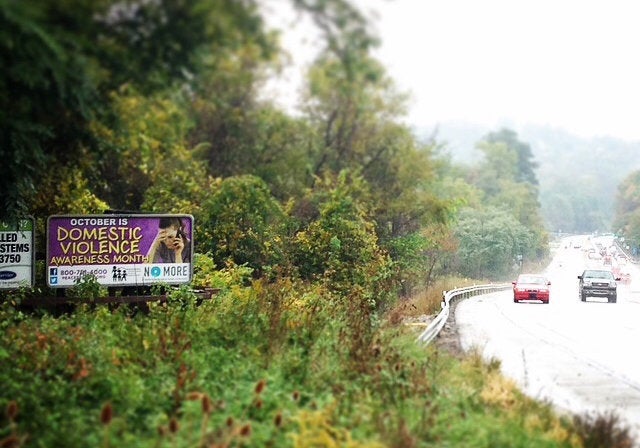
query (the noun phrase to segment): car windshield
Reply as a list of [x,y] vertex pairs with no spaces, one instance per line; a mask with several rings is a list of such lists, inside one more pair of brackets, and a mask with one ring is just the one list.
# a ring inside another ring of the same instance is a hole
[[540,276],[526,275],[520,275],[518,279],[518,283],[535,284],[545,284],[547,283],[545,278]]
[[612,273],[609,271],[585,271],[583,277],[587,278],[606,279],[611,280],[614,278]]

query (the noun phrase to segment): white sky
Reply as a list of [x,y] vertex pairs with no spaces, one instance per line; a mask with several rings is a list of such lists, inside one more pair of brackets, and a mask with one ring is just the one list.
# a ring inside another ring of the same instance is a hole
[[[528,124],[547,124],[584,137],[605,135],[630,140],[640,140],[640,2],[628,0],[354,0],[371,20],[383,44],[375,53],[401,90],[410,92],[412,96],[408,121],[413,126],[429,129],[440,123],[456,120],[493,127],[505,124],[516,128]],[[279,90],[282,102],[292,102],[299,86],[303,67],[314,55],[314,39],[310,23],[287,11],[290,0],[269,0],[267,7],[276,19],[274,23],[288,30],[282,42],[297,65],[281,76]]]

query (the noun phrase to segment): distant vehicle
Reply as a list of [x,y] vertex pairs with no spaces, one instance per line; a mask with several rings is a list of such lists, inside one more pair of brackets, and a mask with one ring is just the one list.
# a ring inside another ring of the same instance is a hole
[[631,274],[627,272],[622,272],[619,276],[621,280],[620,281],[624,284],[630,284],[631,282]]
[[589,259],[596,260],[600,260],[602,257],[599,253],[594,250],[590,251],[589,251],[587,255]]
[[512,282],[513,286],[513,298],[515,303],[518,303],[523,300],[539,300],[546,304],[549,304],[550,294],[550,287],[551,283],[544,275],[528,274],[520,274],[517,279],[518,280]]
[[617,282],[621,279],[615,276],[610,270],[600,270],[588,269],[578,276],[579,282],[579,287],[578,285],[580,299],[584,302],[587,297],[606,297],[609,303],[615,303],[617,300]]

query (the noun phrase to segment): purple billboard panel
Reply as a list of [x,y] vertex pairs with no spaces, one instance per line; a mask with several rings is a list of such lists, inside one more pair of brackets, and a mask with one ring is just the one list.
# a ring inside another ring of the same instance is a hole
[[188,284],[192,278],[193,230],[193,217],[189,215],[61,215],[49,217],[47,223],[47,284],[51,287],[71,287],[85,275],[94,275],[99,283],[106,286],[136,286],[156,284]]

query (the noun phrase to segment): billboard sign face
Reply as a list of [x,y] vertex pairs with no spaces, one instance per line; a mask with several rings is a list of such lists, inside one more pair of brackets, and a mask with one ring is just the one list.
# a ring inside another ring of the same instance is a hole
[[70,287],[86,275],[94,275],[100,284],[106,286],[139,286],[155,284],[187,284],[192,280],[193,228],[193,217],[189,215],[118,215],[85,215],[73,216],[67,215],[49,216],[47,223],[47,251],[46,260],[47,284],[51,287]]
[[16,289],[20,287],[32,287],[34,284],[34,261],[35,257],[34,234],[34,219],[30,217],[12,223],[0,222],[0,289]]

